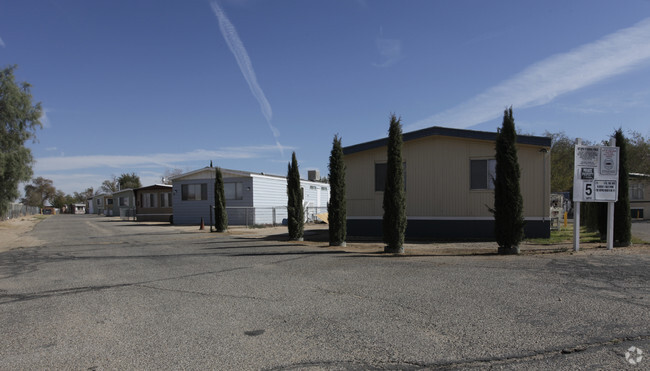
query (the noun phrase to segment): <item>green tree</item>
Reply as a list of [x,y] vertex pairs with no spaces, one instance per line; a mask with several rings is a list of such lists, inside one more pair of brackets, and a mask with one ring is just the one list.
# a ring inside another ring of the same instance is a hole
[[524,235],[523,201],[520,190],[520,168],[518,164],[518,159],[516,145],[516,133],[512,107],[505,110],[502,126],[497,134],[496,143],[496,175],[494,193],[494,207],[493,212],[495,220],[495,237],[499,247],[498,252],[502,254],[519,254],[519,244]]
[[87,201],[87,199],[93,197],[94,193],[94,189],[92,187],[88,188],[84,191],[80,193],[78,192],[74,192],[74,196],[73,194],[75,204],[76,203],[83,203]]
[[116,177],[112,175],[112,179],[108,179],[103,181],[100,187],[100,192],[103,193],[111,194],[118,191],[119,189],[119,183]]
[[41,177],[37,177],[31,181],[33,182],[24,186],[25,197],[21,200],[23,204],[30,206],[37,206],[43,208],[47,202],[52,203],[56,194],[56,189],[53,184],[52,180]]
[[335,134],[329,161],[329,167],[330,197],[328,204],[329,242],[330,246],[344,246],[346,239],[346,211],[345,178],[345,165],[343,159],[343,152],[341,142],[341,138]]
[[384,251],[387,253],[403,253],[404,249],[403,246],[407,224],[406,209],[406,199],[404,179],[404,173],[402,157],[402,139],[401,118],[397,118],[394,114],[391,114],[387,150],[386,180],[383,201],[383,208],[384,212],[382,221],[383,239],[386,244]]
[[630,245],[631,239],[631,219],[629,189],[629,179],[628,154],[627,141],[620,127],[615,133],[614,137],[619,148],[619,164],[618,187],[618,199],[615,204],[614,219],[614,241],[616,245],[621,247]]
[[19,183],[29,181],[32,176],[33,157],[29,148],[25,147],[25,142],[35,137],[36,130],[42,127],[40,120],[42,113],[41,103],[33,103],[29,84],[25,82],[19,84],[15,82],[14,72],[16,65],[7,67],[0,71],[0,215],[4,214],[11,203],[19,197]]
[[215,170],[215,180],[214,191],[215,207],[214,211],[215,215],[215,228],[217,232],[223,232],[227,230],[228,224],[228,219],[226,207],[226,202],[225,195],[223,178],[221,168],[217,167]]
[[61,209],[62,212],[64,210],[62,209],[68,205],[75,203],[75,199],[73,196],[66,194],[62,191],[57,189],[52,199],[51,204],[53,207]]
[[643,137],[639,132],[632,131],[627,139],[627,153],[628,161],[627,165],[629,168],[629,173],[635,173],[650,174],[650,139]]
[[550,137],[552,141],[551,150],[551,192],[567,192],[572,190],[573,184],[574,160],[574,150],[576,141],[566,136],[565,132],[554,133],[546,132],[545,136]]
[[117,178],[117,182],[120,190],[127,189],[134,189],[142,187],[141,183],[140,178],[137,174],[133,173],[127,174],[129,173],[124,173],[119,177]]
[[300,183],[300,177],[297,159],[294,151],[292,154],[292,162],[288,165],[287,186],[288,202],[287,206],[288,218],[288,233],[291,240],[303,240],[304,220],[303,199],[303,195]]

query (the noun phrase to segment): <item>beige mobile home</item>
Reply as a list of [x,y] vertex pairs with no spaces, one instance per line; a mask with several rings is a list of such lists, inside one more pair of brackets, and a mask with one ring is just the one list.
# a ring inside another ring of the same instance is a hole
[[650,175],[637,173],[629,173],[629,184],[630,206],[632,218],[637,220],[650,219],[648,212],[650,209]]
[[[494,220],[488,208],[493,206],[494,194],[492,181],[495,170],[495,145],[496,133],[438,127],[432,127],[403,134],[403,145],[402,154],[404,163],[408,222],[406,234],[407,238],[426,238],[449,239],[457,238],[488,239],[493,238]],[[386,167],[387,138],[345,147],[343,151],[346,168],[347,222],[349,236],[367,236],[380,237],[383,211],[382,206]],[[550,138],[520,135],[517,140],[518,156],[521,173],[520,186],[524,202],[525,232],[527,237],[548,237],[550,233],[549,209],[550,187]]]

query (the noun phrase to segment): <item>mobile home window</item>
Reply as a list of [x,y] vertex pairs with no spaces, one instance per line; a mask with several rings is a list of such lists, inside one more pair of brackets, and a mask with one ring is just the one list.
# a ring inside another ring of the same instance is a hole
[[129,206],[129,201],[128,197],[119,197],[119,206]]
[[634,184],[631,184],[629,188],[630,198],[632,200],[643,200],[644,196],[644,192],[643,185],[642,183],[638,183]]
[[494,189],[494,180],[496,177],[496,160],[492,159],[482,159],[480,160],[470,160],[470,189],[477,190]]
[[140,198],[142,207],[145,208],[153,208],[157,207],[156,202],[156,198],[154,193],[143,193]]
[[243,198],[243,186],[242,182],[234,182],[230,183],[224,183],[224,195],[226,200],[242,200]]
[[[375,191],[380,192],[385,191],[385,187],[387,172],[387,163],[375,163]],[[406,175],[407,169],[405,161],[403,164],[404,187],[406,190],[406,181],[407,177]]]
[[160,207],[164,208],[168,208],[172,206],[171,201],[171,192],[166,192],[164,193],[159,193],[160,197]]
[[207,200],[207,183],[201,184],[187,184],[181,185],[182,200]]

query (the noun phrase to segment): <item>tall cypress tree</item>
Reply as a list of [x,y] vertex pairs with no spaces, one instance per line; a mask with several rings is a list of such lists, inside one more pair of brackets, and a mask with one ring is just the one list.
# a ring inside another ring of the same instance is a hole
[[341,143],[341,138],[335,135],[329,160],[329,171],[330,197],[328,205],[329,241],[330,246],[345,246],[346,234],[346,206],[345,183],[345,165],[343,159],[343,153]]
[[619,164],[618,187],[618,200],[615,204],[614,221],[614,239],[616,246],[622,247],[631,245],[631,219],[629,189],[629,175],[627,141],[620,127],[615,133],[616,146],[619,147]]
[[384,212],[382,224],[383,232],[383,239],[386,244],[384,252],[389,253],[403,253],[403,246],[407,224],[406,211],[406,198],[404,180],[404,173],[402,157],[402,139],[401,118],[397,118],[394,114],[391,114],[387,151],[386,180],[383,201],[383,208]]
[[502,126],[497,134],[496,143],[496,174],[494,194],[494,207],[493,212],[495,220],[495,237],[499,247],[498,252],[502,254],[519,254],[519,242],[524,238],[523,201],[520,190],[520,173],[516,145],[516,133],[512,107],[504,111],[504,116]]
[[303,240],[304,219],[303,200],[303,195],[300,183],[300,177],[297,159],[294,151],[292,154],[292,162],[288,165],[287,184],[287,188],[288,202],[287,206],[288,218],[288,233],[291,240]]
[[228,218],[226,208],[226,204],[223,178],[221,170],[218,166],[215,170],[215,176],[214,193],[215,207],[214,211],[215,215],[215,228],[217,232],[223,232],[227,229],[228,225]]

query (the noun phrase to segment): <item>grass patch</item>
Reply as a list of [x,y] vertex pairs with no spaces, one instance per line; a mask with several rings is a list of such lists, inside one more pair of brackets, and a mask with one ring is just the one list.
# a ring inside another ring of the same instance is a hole
[[270,228],[274,226],[271,224],[253,224],[246,227],[249,229],[257,229]]
[[[566,228],[562,228],[558,230],[551,230],[550,238],[546,238],[526,239],[525,242],[532,244],[549,245],[565,243],[569,243],[573,241],[573,237],[574,229],[572,224],[569,224]],[[580,232],[580,243],[596,243],[601,242],[599,232],[588,232],[585,227],[581,227]]]

